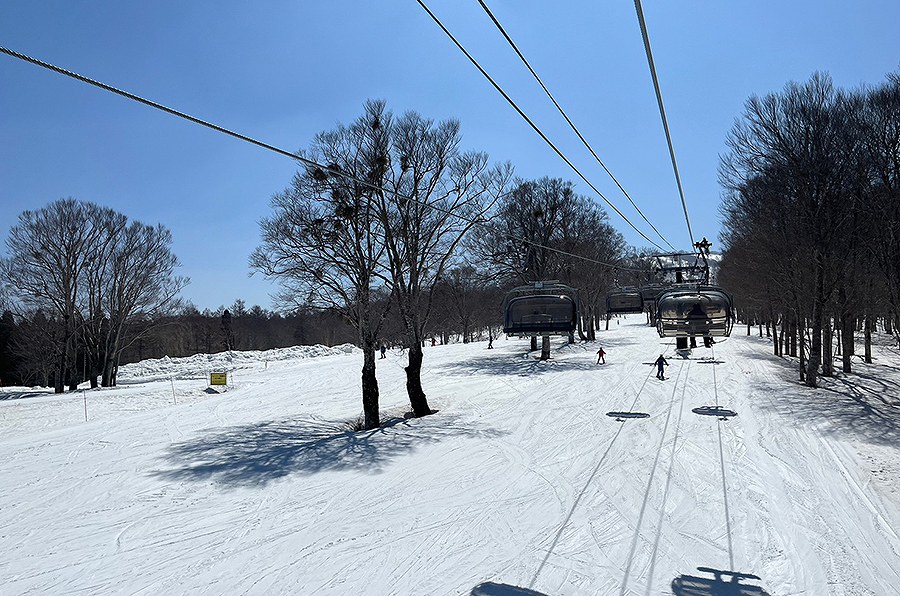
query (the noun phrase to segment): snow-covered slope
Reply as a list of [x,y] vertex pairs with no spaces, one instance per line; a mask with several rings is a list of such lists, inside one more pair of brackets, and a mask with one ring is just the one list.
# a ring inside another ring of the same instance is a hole
[[[527,342],[499,339],[489,351],[485,343],[426,347],[424,385],[436,416],[407,420],[403,354],[394,351],[377,363],[385,426],[375,431],[349,433],[347,423],[358,417],[361,356],[347,347],[316,355],[298,347],[293,355],[233,354],[231,363],[160,361],[126,367],[121,387],[62,396],[8,391],[0,403],[0,550],[0,594],[492,594],[729,594],[706,568],[755,574],[739,584],[760,587],[768,594],[895,594],[900,583],[899,408],[889,404],[900,392],[898,357],[884,353],[874,366],[856,365],[858,373],[813,390],[791,383],[796,373],[762,339],[737,335],[685,360],[670,358],[665,382],[655,379],[650,362],[673,348],[635,315],[601,334],[597,344],[554,345],[553,359],[544,363],[525,353]],[[207,392],[206,371],[224,367],[232,372],[232,383],[223,394]],[[692,408],[717,404],[738,414],[727,420],[695,414]],[[598,343],[607,351],[606,365],[595,365]],[[650,415],[642,418],[611,417],[613,411]]]

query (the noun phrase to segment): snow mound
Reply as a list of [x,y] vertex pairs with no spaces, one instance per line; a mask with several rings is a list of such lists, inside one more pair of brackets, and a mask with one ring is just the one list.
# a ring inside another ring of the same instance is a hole
[[205,377],[209,372],[234,370],[243,368],[258,367],[261,363],[316,358],[357,353],[361,350],[352,344],[343,344],[333,347],[320,345],[306,346],[296,346],[260,351],[235,351],[212,354],[196,354],[192,356],[180,358],[172,358],[165,356],[159,359],[151,359],[121,366],[118,375],[118,381],[146,381],[173,378],[177,379],[200,378]]

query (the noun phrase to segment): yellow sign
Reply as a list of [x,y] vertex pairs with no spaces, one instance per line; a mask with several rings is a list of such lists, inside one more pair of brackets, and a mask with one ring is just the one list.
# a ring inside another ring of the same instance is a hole
[[224,386],[227,385],[227,372],[214,372],[210,374],[210,385],[220,385]]

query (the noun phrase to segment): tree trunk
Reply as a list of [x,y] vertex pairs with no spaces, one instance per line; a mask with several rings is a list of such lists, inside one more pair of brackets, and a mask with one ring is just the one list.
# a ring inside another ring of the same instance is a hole
[[74,333],[71,329],[71,319],[69,315],[64,315],[63,320],[64,327],[60,345],[60,352],[58,356],[58,367],[54,385],[54,393],[61,393],[65,392],[66,378],[69,366],[69,358],[71,351],[72,338]]
[[872,364],[872,358],[871,341],[873,324],[871,320],[871,316],[867,315],[865,319],[864,328],[864,359],[867,364]]
[[101,385],[104,387],[109,387],[113,386],[113,359],[108,356],[105,361],[103,369]]
[[113,387],[116,383],[116,368],[119,358],[121,349],[120,346],[120,332],[111,322],[109,335],[106,341],[106,350],[102,373],[101,386],[106,387]]
[[534,351],[537,350],[537,336],[531,336],[530,351]]
[[824,317],[824,271],[823,256],[820,251],[816,251],[815,260],[815,291],[812,316],[810,321],[812,334],[809,358],[807,365],[805,384],[810,387],[817,387],[817,381],[818,369],[822,361],[822,336]]
[[853,327],[854,315],[846,308],[841,314],[840,319],[842,351],[842,371],[845,373],[852,373],[852,358],[854,350],[854,332]]
[[541,360],[550,360],[550,337],[547,335],[543,335],[542,338]]
[[831,315],[825,317],[823,333],[822,373],[822,376],[827,377],[833,377],[833,357],[832,353],[833,349],[832,324]]
[[798,328],[796,316],[791,316],[789,326],[789,355],[792,357],[797,357],[798,353],[798,339],[797,334]]
[[769,317],[771,321],[772,327],[773,349],[775,356],[781,356],[781,349],[778,331],[776,324],[776,318],[770,303],[769,308]]
[[369,430],[380,427],[379,400],[379,389],[376,376],[375,347],[375,341],[363,346],[364,356],[364,363],[362,369],[362,395],[364,419],[364,429]]
[[786,342],[788,341],[786,333],[787,322],[782,314],[782,324],[780,329],[779,352],[777,355],[780,357],[784,356],[786,346]]
[[421,342],[416,340],[411,343],[408,355],[409,363],[405,370],[407,377],[407,390],[413,412],[416,417],[420,417],[428,415],[432,413],[428,405],[421,383],[421,370],[423,358],[423,353]]
[[64,371],[66,370],[67,364],[66,351],[65,344],[63,344],[57,363],[57,368],[54,380],[54,393],[60,394],[65,392]]
[[797,323],[798,347],[799,363],[800,381],[805,383],[806,377],[806,337],[805,333],[806,329],[806,322],[804,317],[799,317]]

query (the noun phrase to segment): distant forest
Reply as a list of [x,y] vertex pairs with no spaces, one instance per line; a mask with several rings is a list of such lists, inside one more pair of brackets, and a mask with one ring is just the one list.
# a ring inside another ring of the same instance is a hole
[[[299,345],[337,345],[357,342],[356,330],[339,314],[328,310],[298,309],[288,314],[267,310],[255,305],[248,308],[243,300],[237,298],[231,306],[200,311],[193,305],[182,306],[176,313],[136,322],[121,353],[119,365],[162,357],[183,357],[201,353],[211,354],[230,350],[262,350]],[[59,359],[51,339],[54,330],[59,331],[56,321],[47,318],[43,311],[36,311],[26,318],[14,316],[13,311],[5,310],[0,318],[0,381],[2,385],[53,386]],[[436,298],[442,304],[440,310],[444,315],[435,318],[433,336],[438,344],[486,340],[491,332],[495,338],[502,323],[501,305],[503,293],[496,287],[492,289],[471,289],[471,310],[467,312],[460,302],[461,297],[447,290]],[[401,320],[388,314],[381,342],[389,348],[402,347],[404,343]],[[79,383],[89,378],[84,347],[88,342],[78,342],[72,370]]]

